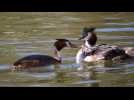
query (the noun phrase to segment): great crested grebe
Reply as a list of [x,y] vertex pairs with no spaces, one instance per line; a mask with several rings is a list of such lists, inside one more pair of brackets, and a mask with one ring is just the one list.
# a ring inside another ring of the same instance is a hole
[[94,31],[96,29],[94,28],[84,28],[83,30],[82,37],[78,40],[84,39],[84,43],[81,48],[78,52],[76,56],[76,63],[79,64],[83,61],[86,62],[91,62],[103,60],[116,60],[120,59],[119,60],[133,57],[134,55],[134,48],[128,47],[122,48],[118,46],[108,45],[106,44],[96,45],[97,39],[97,37]]
[[54,44],[54,53],[55,57],[47,56],[49,55],[30,55],[20,59],[13,64],[12,70],[22,69],[34,67],[47,66],[53,64],[57,64],[61,63],[62,59],[60,55],[60,51],[65,47],[68,47],[75,48],[77,47],[68,40],[66,39],[55,39],[57,40]]

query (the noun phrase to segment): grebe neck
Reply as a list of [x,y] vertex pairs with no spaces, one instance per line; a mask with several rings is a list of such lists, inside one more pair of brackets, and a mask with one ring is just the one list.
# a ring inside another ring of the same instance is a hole
[[60,54],[60,51],[56,50],[58,49],[54,47],[54,57],[57,61],[61,62],[62,60],[62,58]]
[[84,45],[89,48],[93,47],[89,44],[88,40],[85,40],[85,44]]

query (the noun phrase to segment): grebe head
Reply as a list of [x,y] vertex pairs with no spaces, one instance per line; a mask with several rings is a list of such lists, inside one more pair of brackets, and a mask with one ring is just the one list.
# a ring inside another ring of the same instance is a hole
[[81,40],[83,39],[84,40],[84,44],[89,47],[91,47],[95,45],[97,41],[97,37],[94,31],[96,29],[94,27],[88,28],[85,27],[83,30],[82,34],[81,32],[82,35],[83,36],[78,39]]
[[[81,34],[82,36],[78,39],[81,40],[87,38],[87,36],[90,37],[92,36],[89,34],[92,34],[94,32],[95,28],[95,27],[88,28],[86,27],[84,28],[83,29],[83,30]],[[89,35],[90,35],[90,36],[89,36]]]
[[54,45],[58,51],[59,51],[65,47],[67,47],[76,48],[77,46],[71,43],[69,40],[65,39],[55,39],[57,40],[54,44]]

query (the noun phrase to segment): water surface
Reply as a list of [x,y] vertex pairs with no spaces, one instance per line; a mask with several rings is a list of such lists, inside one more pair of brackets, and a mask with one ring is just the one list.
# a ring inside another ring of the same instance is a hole
[[17,72],[11,73],[10,69],[13,63],[18,59],[25,56],[33,54],[45,54],[53,56],[53,44],[56,38],[66,38],[70,40],[77,45],[81,45],[82,41],[77,40],[83,27],[87,26],[94,26],[98,29],[96,31],[99,38],[98,44],[103,43],[134,47],[134,13],[132,12],[72,12],[1,12],[0,15],[0,58],[1,56],[0,63],[0,86],[25,86],[32,87],[30,86],[57,87],[78,87],[76,86],[83,87],[106,87],[110,86],[115,87],[117,86],[122,87],[120,86],[126,87],[124,86],[130,87],[134,86],[134,61],[126,61],[122,63],[117,64],[103,63],[98,63],[86,64],[84,69],[82,71],[78,71],[79,66],[75,62],[75,56],[78,50],[77,48],[73,49],[67,49],[69,48],[63,49],[61,53],[63,57],[63,63],[58,66],[50,66],[42,68],[27,70],[21,72]]

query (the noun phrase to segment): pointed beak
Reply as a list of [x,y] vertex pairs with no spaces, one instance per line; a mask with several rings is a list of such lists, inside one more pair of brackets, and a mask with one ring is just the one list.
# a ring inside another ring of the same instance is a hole
[[82,31],[81,36],[78,40],[81,40],[85,38],[85,36],[86,38],[88,34],[84,32],[83,33]]
[[72,48],[78,48],[78,46],[74,44],[71,43],[70,46]]
[[78,39],[79,40],[81,40],[85,38],[85,36],[83,36]]

